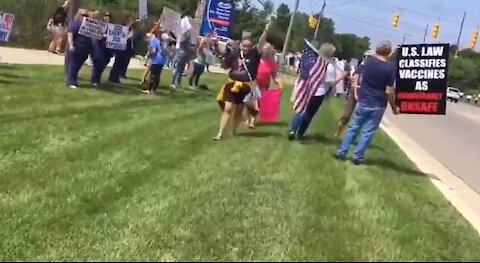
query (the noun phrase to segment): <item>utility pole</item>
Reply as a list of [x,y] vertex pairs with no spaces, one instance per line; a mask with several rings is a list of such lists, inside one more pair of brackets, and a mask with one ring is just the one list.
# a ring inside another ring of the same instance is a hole
[[426,38],[428,33],[429,25],[430,24],[427,24],[425,30],[423,39],[423,43],[426,43]]
[[295,18],[295,16],[298,11],[299,1],[301,0],[296,0],[294,7],[294,9],[292,13],[289,25],[287,31],[283,48],[282,53],[282,54],[285,58],[287,50],[289,42],[291,37],[291,33],[293,26]]
[[[74,20],[74,18],[79,9],[81,5],[81,0],[70,0],[68,7],[68,11],[67,22],[68,20],[67,26],[71,25],[71,24]],[[68,69],[69,53],[69,49],[68,38],[65,45],[65,58],[64,67],[65,75],[68,76]]]
[[406,43],[405,42],[407,34],[405,33],[402,40],[402,45]]
[[466,16],[467,13],[465,11],[463,17],[461,24],[459,34],[458,36],[456,46],[457,44],[457,49],[459,48],[461,37],[463,30],[465,20]]
[[323,17],[324,12],[326,5],[326,0],[324,0],[322,7],[317,23],[313,39],[314,41],[317,40],[319,29],[319,28],[321,24],[321,20]]

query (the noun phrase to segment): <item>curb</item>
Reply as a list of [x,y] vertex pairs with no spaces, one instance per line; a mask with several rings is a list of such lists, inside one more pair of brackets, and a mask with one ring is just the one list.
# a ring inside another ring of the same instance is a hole
[[435,175],[430,177],[430,180],[442,193],[445,197],[457,210],[473,227],[480,235],[480,195],[471,188],[457,176],[441,163],[433,157],[412,139],[405,134],[384,116],[381,127],[387,134],[401,149],[416,166],[419,170],[428,175]]

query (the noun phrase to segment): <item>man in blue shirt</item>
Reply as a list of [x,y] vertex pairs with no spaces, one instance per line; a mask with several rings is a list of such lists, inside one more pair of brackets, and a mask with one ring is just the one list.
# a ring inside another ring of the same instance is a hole
[[368,59],[363,68],[363,76],[360,88],[358,94],[358,100],[357,105],[353,114],[353,118],[349,125],[348,130],[336,154],[336,159],[345,160],[350,147],[354,140],[361,130],[361,134],[360,139],[352,160],[355,165],[360,165],[364,160],[364,154],[379,127],[388,103],[391,106],[393,113],[397,115],[399,110],[395,103],[395,89],[394,87],[396,75],[396,71],[395,66],[388,62],[389,57],[392,52],[392,44],[388,41],[383,41],[377,47],[375,51],[376,55]]
[[148,89],[143,90],[144,93],[151,94],[155,92],[158,88],[160,81],[160,76],[165,63],[166,59],[162,46],[161,42],[160,37],[162,33],[158,28],[155,33],[155,37],[150,40],[148,46],[149,50],[148,51],[148,56],[151,60],[150,73],[150,80]]

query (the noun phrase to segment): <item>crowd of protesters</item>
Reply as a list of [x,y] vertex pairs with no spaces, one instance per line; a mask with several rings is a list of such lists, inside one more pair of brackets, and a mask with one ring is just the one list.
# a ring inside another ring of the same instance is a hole
[[[217,100],[222,112],[219,130],[214,139],[219,141],[225,137],[227,130],[231,124],[231,136],[235,134],[242,121],[251,129],[255,129],[256,118],[260,110],[259,103],[263,93],[270,88],[272,83],[282,89],[282,83],[278,76],[279,60],[272,46],[266,41],[270,26],[269,22],[257,43],[251,38],[240,41],[228,41],[224,52],[220,52],[218,40],[212,35],[192,39],[190,32],[191,27],[176,34],[170,31],[163,30],[160,24],[154,23],[150,31],[145,34],[143,22],[127,15],[120,23],[129,28],[127,48],[121,51],[107,49],[106,39],[95,40],[78,33],[84,18],[88,17],[110,23],[113,19],[110,13],[80,9],[71,24],[66,25],[66,14],[68,7],[68,0],[58,8],[46,26],[53,35],[48,51],[61,54],[66,35],[68,62],[68,71],[67,86],[73,89],[77,88],[78,73],[86,61],[90,57],[93,65],[91,77],[91,85],[99,86],[102,74],[112,58],[116,57],[108,79],[112,83],[121,84],[120,79],[126,78],[129,63],[139,42],[143,39],[148,42],[148,49],[145,59],[147,68],[141,82],[145,94],[153,94],[158,90],[163,68],[173,68],[170,89],[175,90],[183,86],[182,80],[189,70],[188,87],[195,90],[201,88],[200,79],[204,72],[208,71],[216,56],[221,57],[222,67],[228,71],[229,80],[221,87]],[[304,141],[306,133],[317,112],[328,97],[336,95],[336,86],[343,81],[347,92],[345,107],[335,133],[337,139],[348,128],[342,142],[335,155],[336,159],[345,160],[350,147],[359,134],[359,141],[353,159],[354,164],[361,164],[364,160],[364,154],[379,126],[388,103],[395,114],[399,114],[394,99],[395,68],[388,61],[393,49],[389,41],[380,43],[375,51],[366,51],[354,72],[348,62],[342,70],[337,64],[338,60],[334,56],[335,48],[332,44],[324,43],[318,51],[319,55],[307,69],[304,65],[308,59],[308,54],[290,54],[284,59],[287,69],[299,73],[292,97],[296,113],[292,121],[289,136],[290,140]]]

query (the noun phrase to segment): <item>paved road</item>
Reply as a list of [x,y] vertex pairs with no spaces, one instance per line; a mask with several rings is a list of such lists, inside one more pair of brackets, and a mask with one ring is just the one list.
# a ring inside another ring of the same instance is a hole
[[388,115],[388,119],[403,130],[407,135],[413,139],[423,148],[460,178],[478,193],[480,193],[480,107],[475,106],[462,103],[447,103],[447,116],[433,116],[407,115],[393,116],[389,110]]

